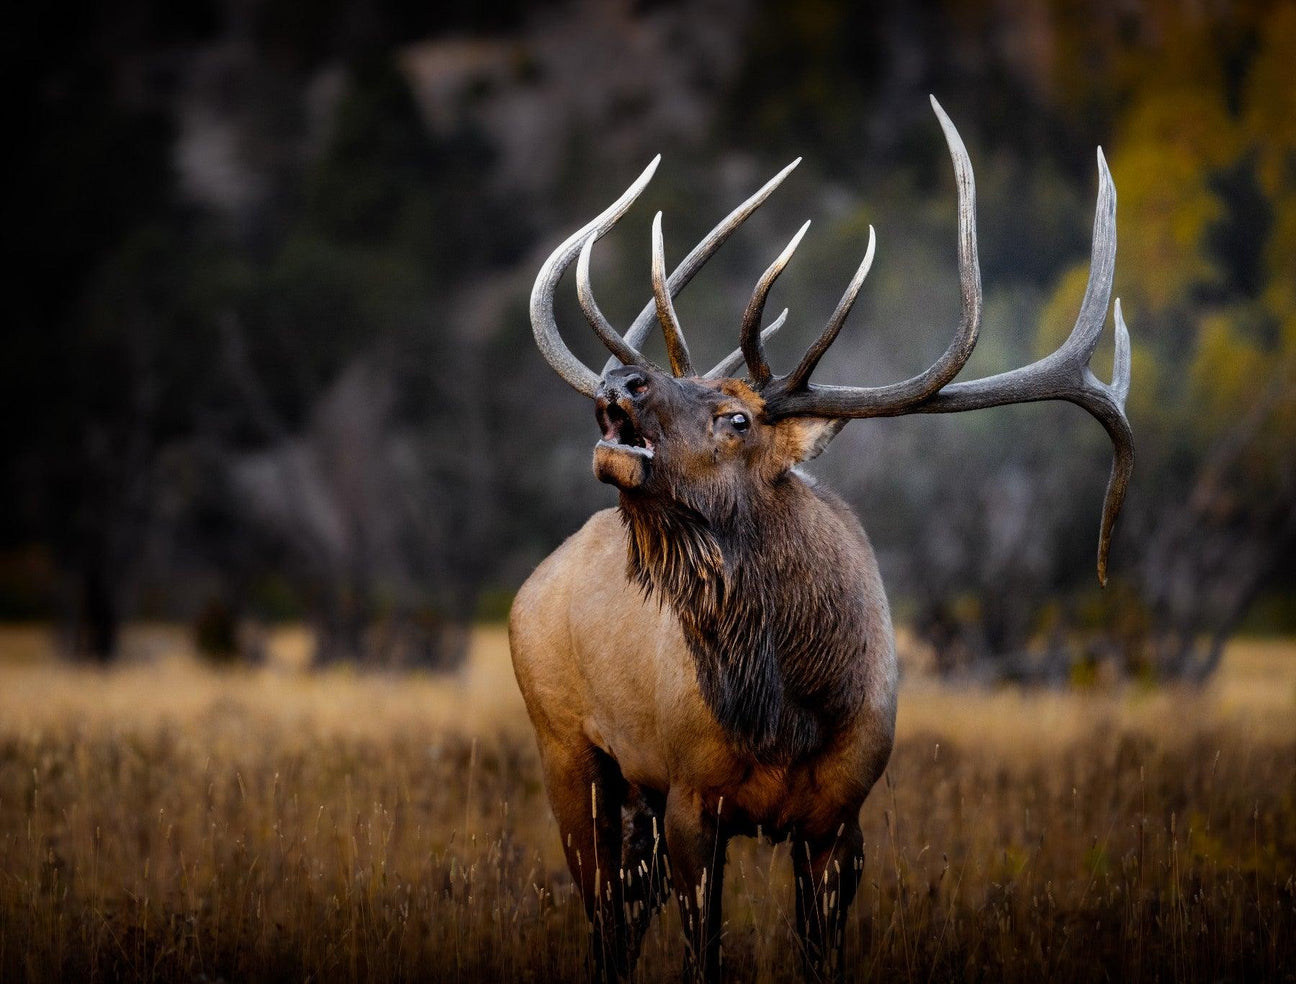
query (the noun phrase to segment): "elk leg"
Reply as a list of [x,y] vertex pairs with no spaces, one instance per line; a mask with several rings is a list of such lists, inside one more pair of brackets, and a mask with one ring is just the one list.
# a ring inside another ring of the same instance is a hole
[[803,944],[803,957],[812,976],[830,980],[841,980],[844,974],[842,963],[846,917],[861,880],[863,861],[863,836],[857,821],[851,818],[829,837],[800,840],[794,845],[794,867],[796,883],[796,909],[797,929]]
[[654,915],[669,897],[670,883],[664,828],[665,799],[660,794],[632,786],[625,809],[623,867],[625,875],[624,889],[630,962],[633,966],[646,931]]
[[628,788],[614,759],[591,745],[575,751],[551,748],[542,756],[546,786],[559,829],[568,866],[579,888],[592,929],[592,947],[597,981],[613,981],[629,975],[632,959],[627,933],[620,866],[622,858],[622,808]]
[[722,920],[721,903],[727,841],[716,814],[707,809],[699,795],[674,788],[667,797],[665,824],[666,843],[672,869],[671,874],[685,931],[690,971],[695,978],[708,981],[719,981]]

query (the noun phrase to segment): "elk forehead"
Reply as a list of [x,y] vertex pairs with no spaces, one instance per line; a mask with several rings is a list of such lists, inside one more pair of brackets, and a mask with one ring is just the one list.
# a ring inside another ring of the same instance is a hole
[[711,384],[731,400],[720,403],[716,410],[723,413],[727,412],[748,411],[758,420],[763,414],[766,402],[753,388],[741,379],[723,379]]
[[[709,379],[698,377],[673,378],[662,373],[663,386],[657,388],[658,401],[650,398],[646,401],[650,408],[658,411],[660,424],[667,426],[671,423],[683,424],[682,412],[695,411],[696,422],[700,424],[717,414],[745,413],[754,421],[764,420],[765,400],[747,381],[735,378]],[[671,415],[669,421],[663,417],[668,408]]]

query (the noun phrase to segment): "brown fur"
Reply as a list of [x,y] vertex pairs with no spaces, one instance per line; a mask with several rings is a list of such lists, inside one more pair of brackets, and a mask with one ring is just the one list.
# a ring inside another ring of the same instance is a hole
[[[858,809],[888,759],[894,727],[896,669],[889,613],[871,547],[859,524],[841,502],[792,469],[813,452],[832,422],[801,418],[772,423],[762,419],[760,397],[737,380],[714,384],[635,369],[607,373],[597,408],[606,436],[631,435],[652,445],[652,455],[605,440],[595,472],[622,487],[620,509],[599,513],[540,566],[516,597],[510,623],[514,666],[538,736],[550,798],[596,931],[596,956],[603,975],[629,970],[647,918],[623,919],[624,911],[650,912],[661,888],[634,876],[646,868],[644,830],[657,821],[680,899],[697,970],[713,975],[718,967],[719,901],[725,840],[734,833],[756,831],[797,837],[798,908],[809,956],[829,959],[857,881]],[[835,900],[827,917],[816,893],[831,888]],[[640,837],[627,836],[620,808],[635,803],[628,820]],[[631,373],[648,379],[643,392],[633,391]],[[740,431],[732,414],[748,418]]]

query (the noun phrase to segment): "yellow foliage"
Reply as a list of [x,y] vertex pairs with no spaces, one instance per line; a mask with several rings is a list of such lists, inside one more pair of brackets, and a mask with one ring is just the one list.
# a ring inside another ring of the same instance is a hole
[[1274,197],[1286,186],[1290,194],[1296,177],[1296,4],[1288,3],[1277,6],[1269,15],[1262,33],[1261,48],[1251,65],[1246,84],[1243,126],[1257,153],[1256,170],[1262,188]]
[[1296,314],[1296,188],[1290,193],[1274,202],[1273,222],[1265,252],[1265,264],[1270,277],[1262,298],[1267,310],[1273,315],[1280,318]]
[[[1246,447],[1232,462],[1233,481],[1273,483],[1296,438],[1296,3],[1289,2],[1235,11],[1224,20],[1202,9],[1191,15],[1172,3],[1147,9],[1142,37],[1126,49],[1121,65],[1130,99],[1119,126],[1112,168],[1119,194],[1120,243],[1117,286],[1128,307],[1154,324],[1185,323],[1198,329],[1188,349],[1177,351],[1140,334],[1137,314],[1129,319],[1135,343],[1130,413],[1155,430],[1157,420],[1187,429],[1197,441],[1211,442],[1236,430]],[[1230,216],[1218,191],[1250,168],[1271,220],[1246,231],[1262,237],[1262,276],[1254,297],[1240,296],[1248,281],[1232,279],[1211,253],[1211,231]],[[1076,268],[1062,277],[1044,313],[1039,347],[1056,344],[1083,291],[1085,270]],[[1229,106],[1229,59],[1253,43],[1237,104]],[[1187,384],[1181,392],[1162,392],[1156,377],[1181,378],[1186,363]],[[1211,292],[1222,298],[1214,309],[1201,312],[1201,298]]]
[[[1131,349],[1131,389],[1127,399],[1127,414],[1135,420],[1151,423],[1167,411],[1166,405],[1161,395],[1162,368],[1151,347],[1132,340]],[[1128,325],[1133,333],[1136,326],[1132,323]]]
[[1216,430],[1237,418],[1254,400],[1257,383],[1269,377],[1266,355],[1237,331],[1231,318],[1222,314],[1214,314],[1203,319],[1196,349],[1190,369],[1190,391],[1196,419]]
[[1194,162],[1197,168],[1224,166],[1237,158],[1241,145],[1239,129],[1228,112],[1221,89],[1196,85],[1182,85],[1169,89],[1157,88],[1142,92],[1125,117],[1120,130],[1119,147],[1154,146],[1164,153],[1171,153]]
[[1219,274],[1203,248],[1205,233],[1223,214],[1222,204],[1208,186],[1208,175],[1190,148],[1174,144],[1140,143],[1123,150],[1113,165],[1113,176],[1119,191],[1120,228],[1127,231],[1120,241],[1122,280],[1132,286],[1135,299],[1153,309],[1163,309],[1184,302],[1195,287],[1216,280]]
[[1266,346],[1244,335],[1235,319],[1223,312],[1204,319],[1190,370],[1190,422],[1206,440],[1239,427],[1247,437],[1244,450],[1232,466],[1252,486],[1281,488],[1296,439],[1296,314],[1286,320],[1274,345]]

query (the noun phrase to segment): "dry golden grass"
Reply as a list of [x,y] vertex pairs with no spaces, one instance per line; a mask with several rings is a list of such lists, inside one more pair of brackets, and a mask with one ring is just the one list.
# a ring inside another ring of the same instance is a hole
[[[499,630],[478,632],[469,665],[459,678],[303,673],[291,668],[305,648],[299,633],[277,638],[272,669],[212,672],[183,655],[183,639],[156,627],[136,631],[129,645],[145,658],[108,673],[53,664],[38,630],[0,632],[0,980],[564,980],[586,974],[587,933],[540,784],[534,747]],[[954,691],[922,679],[905,683],[896,755],[863,812],[868,854],[863,888],[852,916],[848,955],[860,980],[1296,980],[1296,645],[1252,642],[1233,646],[1218,680],[1202,693],[1128,689],[1088,694]],[[797,970],[788,850],[738,840],[730,851],[724,964],[731,980],[780,981]],[[676,919],[669,911],[650,932],[637,980],[675,979],[683,960]]]

